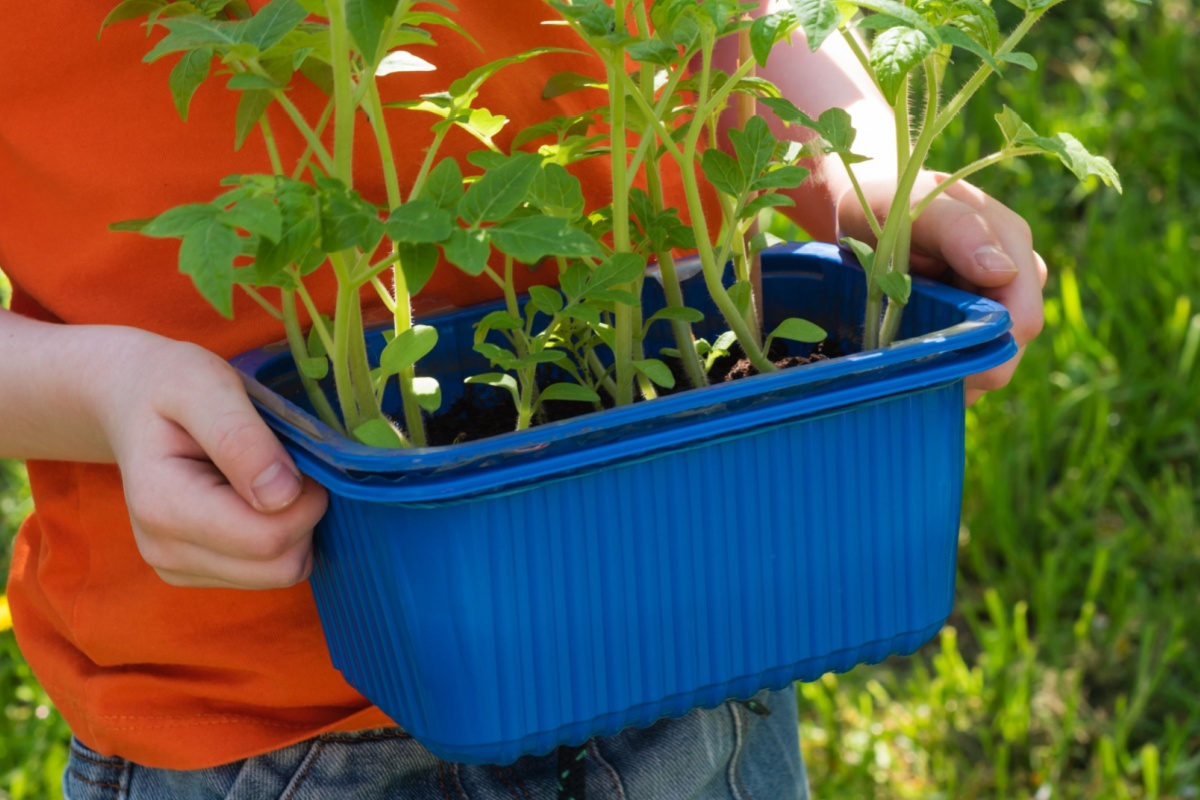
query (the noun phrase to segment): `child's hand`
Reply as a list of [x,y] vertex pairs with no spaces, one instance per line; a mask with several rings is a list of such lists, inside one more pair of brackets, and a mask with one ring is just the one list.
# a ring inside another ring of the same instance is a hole
[[142,556],[167,583],[178,586],[259,589],[291,586],[307,578],[312,568],[311,531],[324,512],[328,500],[324,488],[299,475],[287,453],[253,408],[235,371],[214,354],[196,346],[133,331],[122,338],[127,346],[119,352],[108,405],[98,414],[121,472],[135,538]]
[[[1025,345],[1039,334],[1043,325],[1042,289],[1048,276],[1045,263],[1033,249],[1029,225],[1019,215],[975,187],[960,181],[935,199],[914,223],[911,266],[915,274],[948,280],[952,284],[1005,305],[1013,320],[1012,332],[1020,350],[1008,363],[966,379],[967,404],[975,402],[986,391],[1001,388],[1009,382],[1024,352]],[[875,242],[854,193],[845,193],[838,206],[839,235],[845,234],[871,243]],[[881,221],[891,200],[893,183],[882,179],[864,182],[863,189]],[[916,203],[945,177],[939,173],[925,173],[919,180],[913,198]]]

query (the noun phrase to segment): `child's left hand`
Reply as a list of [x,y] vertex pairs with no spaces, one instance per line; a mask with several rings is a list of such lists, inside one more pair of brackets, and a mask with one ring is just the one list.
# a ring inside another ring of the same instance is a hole
[[[1013,322],[1012,332],[1019,348],[1017,355],[1003,365],[966,378],[966,399],[970,405],[986,392],[1005,386],[1010,380],[1024,352],[1025,345],[1039,334],[1043,325],[1042,290],[1048,274],[1044,260],[1033,249],[1030,227],[1021,216],[969,183],[959,182],[934,199],[913,225],[911,270],[916,274],[941,280],[998,302],[1007,307]],[[873,243],[873,237],[853,192],[844,194],[838,206],[838,233]],[[864,191],[881,220],[892,197],[892,183],[886,179],[863,182]],[[945,178],[945,174],[925,172],[918,181],[913,197],[916,202]]]

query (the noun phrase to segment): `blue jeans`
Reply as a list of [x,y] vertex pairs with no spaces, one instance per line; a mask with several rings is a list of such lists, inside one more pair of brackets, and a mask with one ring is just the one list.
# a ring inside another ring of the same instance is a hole
[[[144,768],[118,757],[101,756],[74,739],[63,784],[66,800],[515,800],[558,800],[556,755],[523,758],[509,767],[461,765],[441,761],[397,727],[345,734],[327,734],[271,753],[211,769],[184,771]],[[750,709],[752,704],[727,703],[713,710],[695,710],[682,718],[661,721],[646,729],[628,729],[615,736],[587,743],[581,800],[808,800],[806,777],[799,750],[795,689],[757,695],[756,701],[770,712],[765,716]]]

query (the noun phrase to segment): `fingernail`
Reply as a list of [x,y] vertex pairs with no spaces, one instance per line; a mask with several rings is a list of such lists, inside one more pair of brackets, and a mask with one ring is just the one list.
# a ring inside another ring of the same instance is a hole
[[256,504],[260,510],[269,511],[279,510],[291,504],[299,495],[302,487],[299,477],[281,461],[277,461],[265,470],[253,481],[251,488]]
[[993,245],[986,245],[977,249],[974,254],[974,259],[976,263],[982,270],[992,272],[1016,272],[1018,269],[1015,263],[999,248]]

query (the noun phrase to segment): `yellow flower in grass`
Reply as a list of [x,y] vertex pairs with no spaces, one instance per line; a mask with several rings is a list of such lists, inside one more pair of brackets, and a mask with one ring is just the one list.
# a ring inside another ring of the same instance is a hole
[[6,595],[0,595],[0,632],[6,631],[10,629],[12,625],[11,615]]

